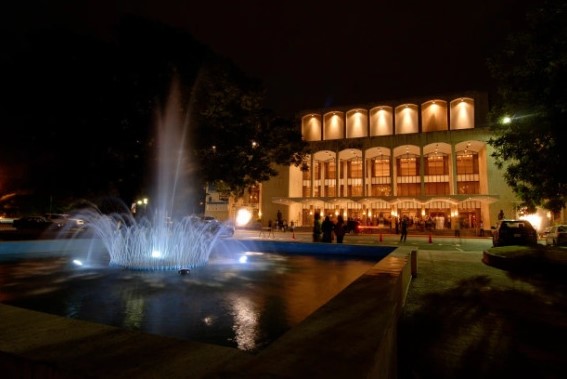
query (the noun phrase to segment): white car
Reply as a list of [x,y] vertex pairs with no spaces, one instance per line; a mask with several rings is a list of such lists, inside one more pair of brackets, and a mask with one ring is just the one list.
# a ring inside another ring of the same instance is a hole
[[233,237],[235,232],[235,228],[233,224],[229,222],[223,222],[214,218],[210,216],[205,216],[200,218],[207,223],[213,223],[214,227],[212,228],[213,232],[218,233],[219,236],[224,238]]
[[545,237],[546,241],[546,245],[555,246],[567,246],[567,225],[557,225],[552,227]]

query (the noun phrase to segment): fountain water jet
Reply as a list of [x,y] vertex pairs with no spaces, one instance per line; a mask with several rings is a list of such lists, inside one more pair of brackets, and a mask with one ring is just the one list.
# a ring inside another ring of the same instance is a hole
[[[159,116],[157,124],[158,152],[155,192],[151,209],[141,217],[135,217],[123,203],[123,211],[107,214],[103,214],[97,210],[83,211],[79,215],[86,223],[96,238],[100,239],[110,256],[110,264],[137,270],[153,270],[184,269],[206,264],[208,260],[213,246],[220,232],[217,224],[202,221],[199,217],[188,216],[188,196],[190,164],[188,150],[185,143],[188,129],[188,116],[182,121],[180,115],[181,104],[178,87],[174,85],[167,103],[164,114]],[[185,214],[177,219],[172,216],[174,212]]]

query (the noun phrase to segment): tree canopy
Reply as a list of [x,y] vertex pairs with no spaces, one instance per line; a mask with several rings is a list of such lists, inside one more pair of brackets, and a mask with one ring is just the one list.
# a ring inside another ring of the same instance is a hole
[[235,194],[241,194],[246,187],[264,181],[277,174],[272,164],[301,165],[306,145],[302,140],[297,124],[293,120],[283,119],[270,110],[262,108],[263,91],[259,83],[248,80],[225,61],[219,60],[206,66],[195,84],[196,114],[192,119],[195,123],[193,139],[196,145],[194,151],[195,159],[199,162],[200,174],[204,181],[212,183],[221,182]]
[[488,141],[494,148],[493,156],[498,167],[503,170],[505,179],[527,208],[533,212],[538,205],[558,213],[565,206],[567,197],[567,171],[564,166],[567,161],[567,148],[564,137],[567,124],[567,11],[565,3],[560,0],[546,0],[527,14],[525,28],[510,36],[503,50],[488,61],[491,72],[497,84],[497,93],[491,112],[491,123],[495,136]]

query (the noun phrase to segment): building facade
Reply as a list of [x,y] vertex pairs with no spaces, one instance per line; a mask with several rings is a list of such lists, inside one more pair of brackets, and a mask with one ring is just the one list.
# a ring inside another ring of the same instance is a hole
[[304,140],[309,143],[312,152],[307,161],[308,171],[302,171],[297,167],[278,167],[279,175],[261,186],[259,206],[263,225],[280,211],[286,220],[300,226],[312,225],[315,213],[335,217],[341,214],[346,219],[353,219],[370,228],[392,228],[401,217],[407,217],[416,228],[441,230],[452,229],[486,230],[495,224],[501,209],[506,217],[515,217],[520,203],[503,179],[503,172],[495,166],[488,141],[491,135],[488,123],[488,96],[480,91],[453,95],[406,99],[353,107],[338,107],[301,112],[301,130]]

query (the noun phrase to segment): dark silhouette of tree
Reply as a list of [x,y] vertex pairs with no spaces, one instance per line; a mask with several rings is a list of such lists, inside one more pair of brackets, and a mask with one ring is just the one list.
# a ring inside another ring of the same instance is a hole
[[557,0],[546,0],[527,13],[525,29],[510,36],[507,45],[502,52],[489,61],[489,66],[498,86],[498,90],[491,115],[495,136],[488,141],[495,148],[492,156],[496,158],[497,167],[503,169],[506,181],[532,212],[538,204],[557,213],[564,208],[567,194],[567,171],[564,166],[567,161],[567,149],[564,143],[565,128],[567,124],[567,8],[564,2]]
[[262,182],[277,174],[273,164],[300,165],[306,148],[296,122],[279,117],[271,111],[263,108],[262,103],[264,94],[260,83],[249,79],[227,61],[218,60],[207,65],[196,82],[196,101],[194,137],[196,145],[194,151],[196,160],[199,164],[201,181],[211,183],[220,182],[234,194],[241,194],[245,188],[258,182]]

